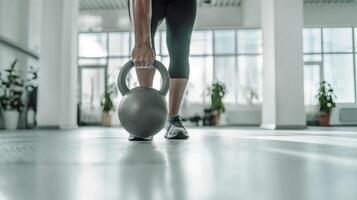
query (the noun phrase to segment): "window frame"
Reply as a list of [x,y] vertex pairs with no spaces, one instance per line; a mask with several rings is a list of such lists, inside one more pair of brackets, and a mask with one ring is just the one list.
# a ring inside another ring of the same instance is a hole
[[[357,51],[356,47],[357,39],[357,27],[353,26],[328,26],[318,27],[313,26],[309,27],[304,27],[304,31],[306,29],[320,29],[321,44],[321,52],[319,53],[307,53],[303,52],[303,55],[317,55],[321,56],[323,79],[324,81],[325,79],[325,73],[324,75],[325,67],[325,55],[336,55],[340,54],[345,55],[352,55],[353,59],[353,72],[354,92],[354,101],[352,102],[346,102],[340,101],[342,102],[337,102],[337,104],[350,103],[357,103],[357,59]],[[324,29],[334,29],[336,28],[343,28],[350,29],[352,32],[352,51],[350,52],[326,52],[324,48]]]

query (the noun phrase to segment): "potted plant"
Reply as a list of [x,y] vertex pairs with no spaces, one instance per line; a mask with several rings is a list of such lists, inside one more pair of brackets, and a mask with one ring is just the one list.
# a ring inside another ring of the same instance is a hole
[[215,83],[213,83],[211,89],[211,111],[212,109],[211,124],[214,125],[218,125],[220,120],[220,114],[224,112],[225,112],[225,108],[222,100],[223,100],[224,97],[226,93],[226,89],[224,85],[224,84],[217,82]]
[[256,100],[260,99],[259,98],[257,93],[255,89],[251,87],[250,88],[249,86],[245,88],[246,92],[245,94],[245,98],[248,104],[249,105],[253,105],[253,101]]
[[113,103],[112,98],[116,93],[115,86],[115,84],[113,84],[109,86],[105,86],[105,89],[101,104],[102,106],[102,126],[106,126],[108,127],[112,125],[112,117],[110,112],[115,110],[115,107]]
[[21,78],[19,74],[15,70],[15,68],[17,61],[16,59],[11,65],[9,69],[4,70],[4,74],[1,74],[0,97],[0,106],[2,111],[4,124],[5,129],[9,130],[13,130],[17,128],[18,123],[19,119],[19,112],[24,106],[22,100],[22,96],[24,89],[24,82]]
[[37,84],[38,73],[36,69],[34,67],[30,66],[28,70],[27,78],[25,82],[25,86],[26,96],[25,94],[26,99],[25,103],[26,107],[26,128],[33,128],[36,126],[36,122],[37,102],[37,92],[38,82]]
[[334,93],[334,91],[330,84],[325,81],[320,82],[320,86],[317,97],[319,102],[318,109],[319,107],[319,125],[324,126],[329,126],[330,119],[330,115],[332,111],[333,108],[336,107],[336,103],[335,102],[336,96]]

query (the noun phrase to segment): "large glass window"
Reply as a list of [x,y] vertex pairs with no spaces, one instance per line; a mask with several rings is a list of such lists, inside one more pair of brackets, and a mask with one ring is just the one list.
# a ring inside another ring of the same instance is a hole
[[355,101],[354,81],[353,58],[352,54],[328,54],[324,56],[324,72],[325,80],[331,84],[335,90],[337,97],[337,102],[350,103]]
[[105,33],[83,33],[79,35],[79,57],[92,57],[90,58],[97,57],[105,57],[108,55],[107,48],[107,34]]
[[130,52],[128,41],[130,41],[130,33],[128,32],[123,32],[119,33],[109,33],[109,55],[112,56],[129,56]]
[[215,81],[219,81],[225,84],[227,92],[225,99],[226,102],[232,103],[236,103],[237,97],[237,82],[236,63],[235,56],[216,56],[214,60],[214,79]]
[[[317,94],[320,81],[324,80],[330,83],[335,90],[337,97],[337,103],[349,103],[356,102],[355,95],[356,87],[355,82],[356,74],[355,76],[356,68],[356,46],[357,42],[356,37],[356,28],[347,27],[343,28],[304,28],[304,57],[305,65],[304,70],[305,78],[304,76],[305,84],[305,104],[317,104],[316,94]],[[310,67],[317,65],[321,66],[319,72],[318,72],[316,68]],[[355,37],[353,37],[353,31],[355,31]]]
[[207,87],[211,86],[213,75],[213,57],[211,56],[204,56],[200,57],[191,57],[190,60],[191,67],[190,72],[190,80],[191,80],[188,84],[187,90],[186,97],[189,101],[189,103],[194,103],[207,104],[208,102],[208,98],[206,95]]
[[190,51],[191,55],[211,55],[213,51],[212,46],[212,31],[194,31],[192,34],[191,40],[191,44]]
[[351,28],[324,28],[323,31],[323,47],[324,52],[349,52],[349,53],[353,51],[352,30]]
[[238,74],[236,79],[238,86],[238,103],[245,104],[249,104],[260,103],[262,100],[262,66],[262,56],[238,56]]
[[321,67],[322,66],[318,63],[314,64],[313,63],[309,64],[305,64],[304,67],[304,92],[305,104],[308,105],[315,105],[317,104],[317,100],[316,95],[319,88],[319,83],[321,82],[320,78],[321,72],[320,73]]
[[107,61],[107,59],[105,58],[81,58],[78,60],[78,64],[81,66],[93,66],[106,65]]
[[249,30],[238,30],[237,33],[237,39],[238,53],[241,54],[259,54],[263,52],[263,44],[262,46],[263,41],[262,34],[261,30],[258,30],[253,29]]
[[234,54],[235,52],[235,42],[234,44],[235,38],[235,31],[233,30],[216,30],[218,31],[214,31],[214,53],[217,54]]
[[309,29],[304,29],[303,33],[304,37],[303,36],[304,44],[304,53],[320,53],[322,52],[321,45],[321,29],[319,28],[307,28]]

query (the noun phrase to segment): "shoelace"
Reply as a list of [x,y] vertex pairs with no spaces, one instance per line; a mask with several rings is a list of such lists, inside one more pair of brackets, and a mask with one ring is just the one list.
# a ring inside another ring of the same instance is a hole
[[171,120],[170,119],[170,123],[178,127],[183,127],[182,122],[182,120],[180,116],[177,116]]

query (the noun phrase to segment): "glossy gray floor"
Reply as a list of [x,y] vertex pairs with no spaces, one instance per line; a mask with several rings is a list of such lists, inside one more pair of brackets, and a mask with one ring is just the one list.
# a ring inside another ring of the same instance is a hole
[[198,200],[228,200],[233,199],[258,200],[357,200],[357,128],[351,128],[347,130],[331,129],[296,131],[270,131],[254,129],[190,129],[191,139],[186,141],[169,141],[164,139],[161,132],[153,142],[128,142],[123,130],[119,128],[82,128],[69,131],[54,131],[44,130],[9,132],[0,131],[0,200],[90,200],[94,199],[103,200],[119,199],[128,200],[168,200],[172,199],[183,200],[189,199]]

